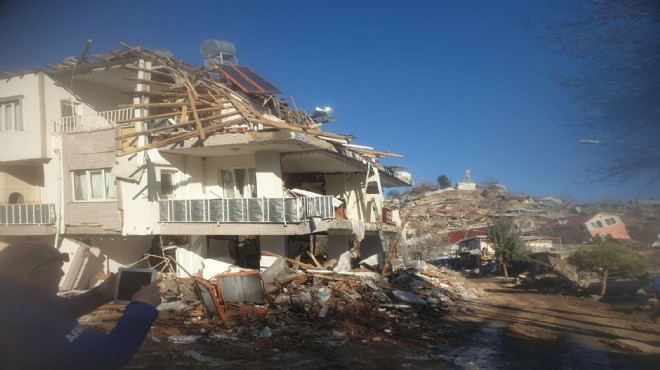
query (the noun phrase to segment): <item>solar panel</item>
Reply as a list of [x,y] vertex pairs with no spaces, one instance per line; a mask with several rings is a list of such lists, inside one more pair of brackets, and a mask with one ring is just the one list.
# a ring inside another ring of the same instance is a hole
[[279,93],[282,92],[258,74],[247,67],[242,67],[230,65],[216,65],[216,68],[228,79],[245,92],[254,94],[275,93]]
[[236,66],[240,71],[251,80],[261,86],[261,88],[270,93],[280,93],[281,91],[269,82],[248,67],[244,67]]

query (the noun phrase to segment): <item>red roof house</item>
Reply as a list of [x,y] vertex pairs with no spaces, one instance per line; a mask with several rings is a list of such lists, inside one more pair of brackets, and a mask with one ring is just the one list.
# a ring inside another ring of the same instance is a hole
[[621,240],[629,240],[630,236],[627,232],[625,225],[618,215],[600,212],[596,214],[575,216],[562,218],[551,221],[543,226],[540,231],[543,235],[558,238],[560,243],[565,244],[579,244],[593,241],[599,238],[609,238]]

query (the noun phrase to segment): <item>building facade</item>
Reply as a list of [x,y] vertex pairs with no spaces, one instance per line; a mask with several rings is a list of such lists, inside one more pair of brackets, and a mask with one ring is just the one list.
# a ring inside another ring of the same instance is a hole
[[60,245],[67,238],[94,249],[102,259],[105,273],[138,261],[146,253],[171,253],[182,267],[193,273],[201,269],[205,259],[212,258],[243,267],[258,268],[268,264],[263,251],[294,257],[316,249],[322,243],[329,258],[339,259],[358,244],[362,256],[383,253],[387,237],[396,235],[397,227],[382,222],[383,187],[410,186],[411,179],[384,166],[377,159],[391,154],[352,144],[350,136],[320,131],[318,122],[303,112],[292,108],[275,94],[280,91],[247,67],[211,64],[204,68],[195,68],[164,54],[149,49],[126,47],[122,50],[79,60],[70,58],[50,68],[13,75],[4,73],[0,82],[1,125],[0,136],[0,241],[5,244],[28,238]]

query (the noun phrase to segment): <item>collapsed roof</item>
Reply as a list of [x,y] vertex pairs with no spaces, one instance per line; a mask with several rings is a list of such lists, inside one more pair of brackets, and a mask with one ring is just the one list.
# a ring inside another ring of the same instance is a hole
[[[42,71],[55,78],[68,77],[75,74],[77,78],[98,71],[108,71],[109,84],[126,87],[125,80],[131,81],[135,90],[122,89],[123,93],[134,95],[133,104],[121,104],[118,108],[130,108],[140,113],[131,118],[117,121],[118,127],[135,127],[135,130],[119,130],[117,135],[119,156],[155,148],[172,147],[190,139],[197,139],[196,147],[204,146],[206,139],[214,134],[279,131],[297,133],[327,142],[325,152],[332,152],[332,156],[355,162],[356,168],[367,165],[378,167],[385,176],[384,186],[408,186],[412,183],[409,174],[397,172],[378,163],[377,159],[386,156],[403,157],[396,154],[350,143],[354,136],[320,131],[320,124],[302,110],[293,109],[282,99],[274,95],[281,91],[248,67],[223,64],[211,64],[208,69],[194,67],[174,58],[166,51],[135,47],[120,43],[123,49],[105,54],[96,54],[89,57],[67,58],[57,65],[46,65],[48,69],[32,67],[33,71],[19,70],[22,74]],[[140,136],[159,137],[159,140],[137,140]],[[10,78],[16,75],[1,72],[0,77]],[[120,79],[116,74],[130,71],[130,76],[122,75]]]

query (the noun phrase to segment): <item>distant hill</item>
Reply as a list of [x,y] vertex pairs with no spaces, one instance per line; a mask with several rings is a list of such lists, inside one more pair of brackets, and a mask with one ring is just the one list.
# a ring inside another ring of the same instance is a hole
[[[660,201],[651,200],[623,203],[611,201],[604,201],[585,204],[576,204],[572,202],[551,197],[533,197],[522,194],[512,194],[502,187],[492,185],[485,187],[478,187],[474,191],[447,189],[421,192],[413,188],[409,192],[398,194],[386,200],[386,207],[398,209],[403,213],[409,213],[410,221],[408,226],[409,244],[418,256],[424,258],[447,251],[452,232],[474,228],[485,227],[489,221],[489,215],[505,215],[511,217],[523,235],[536,236],[541,226],[554,219],[575,215],[606,212],[620,215],[631,237],[629,245],[638,249],[647,249],[660,238]],[[660,247],[652,249],[660,251]]]

